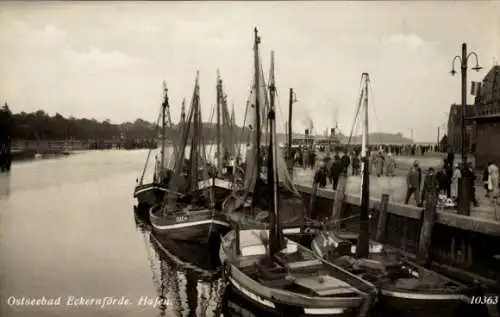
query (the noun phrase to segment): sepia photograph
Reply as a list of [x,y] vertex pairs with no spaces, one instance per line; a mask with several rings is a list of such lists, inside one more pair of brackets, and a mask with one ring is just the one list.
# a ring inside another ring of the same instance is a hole
[[500,317],[500,1],[8,1],[0,1],[0,317],[145,317]]

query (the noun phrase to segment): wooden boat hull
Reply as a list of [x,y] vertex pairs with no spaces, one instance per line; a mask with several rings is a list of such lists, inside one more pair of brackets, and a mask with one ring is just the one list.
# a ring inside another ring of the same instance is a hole
[[[264,285],[253,279],[242,271],[231,255],[230,246],[234,241],[235,231],[231,231],[223,238],[219,254],[221,262],[229,266],[229,280],[234,290],[240,295],[259,307],[265,311],[277,311],[284,315],[307,316],[365,316],[371,306],[371,295],[359,291],[354,295],[347,295],[335,297],[323,297],[312,295],[298,295],[286,290]],[[360,280],[360,284],[365,284],[366,288],[374,287],[368,283]],[[295,245],[299,248],[298,243],[287,240],[289,245]],[[263,231],[268,232],[268,230],[244,230],[239,232],[252,231]]]
[[133,197],[137,199],[138,205],[141,209],[145,208],[147,216],[148,207],[161,203],[165,194],[168,190],[167,185],[164,184],[154,183],[145,184],[139,185],[134,188],[134,192]]
[[378,297],[377,310],[388,316],[410,316],[420,317],[431,316],[456,317],[461,316],[488,317],[487,308],[480,305],[470,305],[470,297],[458,294],[451,294],[421,293],[417,294],[410,292],[394,292],[387,290],[381,289]]
[[208,197],[212,194],[212,190],[214,195],[214,200],[216,208],[221,209],[222,204],[225,199],[230,195],[233,189],[233,186],[231,182],[225,179],[219,178],[215,178],[214,180],[210,179],[198,182],[198,188],[200,192]]
[[230,228],[230,224],[225,215],[220,212],[209,209],[202,209],[194,210],[189,207],[181,210],[164,215],[157,215],[155,212],[155,207],[151,207],[149,213],[150,220],[154,232],[159,235],[165,235],[174,240],[195,242],[200,243],[207,243],[212,236],[218,237],[228,232]]
[[262,306],[249,299],[245,295],[238,291],[233,287],[228,287],[224,295],[227,300],[223,301],[223,316],[229,316],[266,317],[275,317],[279,316],[275,310],[270,308],[266,306]]
[[[440,289],[436,288],[427,290],[423,289],[415,289],[399,288],[396,286],[379,286],[378,300],[376,309],[384,314],[397,316],[401,315],[408,316],[477,316],[489,316],[484,314],[487,307],[479,305],[470,305],[471,296],[472,289],[458,283],[450,280],[450,283],[457,285],[457,289]],[[340,241],[352,239],[353,237],[357,239],[357,234],[345,232],[344,239],[329,234],[327,239],[325,235],[320,234],[313,241],[311,245],[312,250],[319,256],[323,258],[327,257],[328,248],[335,248]],[[370,240],[369,249],[371,253],[382,253],[381,244]],[[414,267],[416,271],[419,267],[409,261],[402,261],[409,267]],[[436,277],[440,278],[448,279],[436,273],[432,272]],[[357,251],[351,247],[351,253],[353,254]]]
[[[219,260],[215,255],[212,248],[207,248],[206,246],[185,241],[173,240],[165,236],[161,236],[151,233],[150,238],[151,244],[158,253],[162,259],[166,260],[177,266],[185,268],[189,268],[198,272],[202,272],[205,275],[213,275],[217,272],[217,268],[220,264]],[[217,251],[219,246],[217,246]]]

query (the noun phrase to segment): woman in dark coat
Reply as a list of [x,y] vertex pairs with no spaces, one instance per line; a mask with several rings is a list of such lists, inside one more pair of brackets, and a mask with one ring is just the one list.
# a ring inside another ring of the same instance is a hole
[[447,194],[447,193],[449,186],[448,178],[446,168],[445,170],[445,166],[444,166],[438,171],[437,175],[437,179],[438,183],[439,191],[441,194]]

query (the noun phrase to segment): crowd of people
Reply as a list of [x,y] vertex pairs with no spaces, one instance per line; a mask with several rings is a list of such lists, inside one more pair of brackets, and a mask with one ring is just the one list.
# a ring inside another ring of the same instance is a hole
[[[460,197],[459,184],[462,177],[468,181],[466,188],[474,206],[479,205],[476,195],[476,174],[472,163],[454,162],[454,154],[450,153],[444,160],[442,166],[436,170],[432,167],[428,168],[424,175],[417,159],[406,174],[406,182],[407,188],[404,203],[408,204],[412,196],[418,206],[422,206],[426,199],[431,189],[437,189],[439,199],[450,201],[455,207]],[[303,147],[295,151],[293,158],[294,165],[306,168],[315,168],[314,181],[321,189],[331,183],[332,189],[336,190],[341,175],[361,175],[361,158],[359,148],[355,148],[350,152],[346,149],[338,149],[334,152],[325,151],[323,157],[318,159],[319,154],[312,148]],[[370,175],[379,177],[383,176],[394,177],[397,166],[394,155],[405,155],[408,148],[411,156],[411,148],[404,146],[396,147],[386,146],[384,147],[373,147],[369,149],[370,165]],[[499,170],[496,164],[490,161],[484,171],[482,182],[486,191],[486,197],[490,198],[497,202],[499,197]],[[423,151],[436,150],[431,148],[422,148]]]
[[[416,160],[406,175],[407,193],[405,199],[405,204],[408,204],[410,198],[414,195],[417,205],[421,206],[426,199],[427,194],[433,187],[437,188],[441,200],[451,201],[451,206],[456,206],[461,194],[459,188],[459,184],[462,178],[466,179],[466,192],[474,206],[479,205],[476,195],[476,176],[472,162],[454,162],[454,155],[450,153],[444,160],[440,170],[436,173],[431,166],[427,171],[426,178],[422,185],[422,172],[418,162]],[[490,161],[484,171],[482,180],[486,191],[486,198],[492,198],[494,203],[498,203],[499,191],[499,170],[497,165]]]
[[[317,168],[314,178],[320,188],[325,187],[330,183],[335,191],[337,187],[339,178],[342,174],[356,176],[361,175],[361,160],[360,149],[355,148],[351,151],[345,148],[338,148],[334,151],[324,152],[321,159],[317,163],[317,158],[318,154],[311,148],[302,148],[294,152],[293,161],[294,166],[313,169]],[[394,177],[397,165],[393,154],[386,149],[374,147],[368,150],[370,157],[369,173],[378,177],[385,176]]]

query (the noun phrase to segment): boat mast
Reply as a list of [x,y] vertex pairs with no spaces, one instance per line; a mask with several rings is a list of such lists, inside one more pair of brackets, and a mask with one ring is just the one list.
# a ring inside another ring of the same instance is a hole
[[220,77],[220,73],[218,68],[217,71],[217,99],[216,112],[217,118],[216,125],[217,123],[216,130],[216,143],[217,141],[216,147],[217,159],[216,157],[217,170],[219,171],[221,168],[221,154],[220,150],[221,136],[220,125],[221,113],[222,91],[222,81]]
[[270,83],[269,87],[270,93],[270,107],[268,116],[270,132],[269,143],[269,153],[268,158],[269,162],[268,171],[268,181],[272,180],[272,186],[267,186],[271,190],[270,214],[273,214],[270,233],[270,247],[269,247],[271,256],[283,249],[283,237],[280,228],[279,207],[278,209],[279,202],[278,195],[279,185],[278,187],[279,182],[277,170],[277,157],[276,134],[275,94],[276,92],[275,84],[274,67],[274,51],[271,51],[271,60]]
[[[260,97],[260,71],[259,50],[258,50],[261,39],[258,35],[258,31],[256,27],[254,29],[254,68],[255,96],[256,128],[256,137],[255,141],[256,153],[256,169],[257,173],[256,177],[256,184],[259,183],[261,167],[261,153],[260,148],[261,144],[261,128]],[[257,191],[254,187],[253,194],[253,202],[257,202]]]
[[364,87],[364,100],[363,107],[364,113],[361,157],[362,155],[362,189],[361,202],[360,225],[357,249],[357,256],[361,258],[367,257],[369,253],[369,158],[367,149],[369,140],[368,139],[368,133],[369,129],[368,120],[368,93],[369,77],[368,73],[363,73],[362,76],[365,80]]
[[166,114],[165,116],[166,111],[169,106],[168,93],[168,91],[165,80],[164,82],[163,80],[164,100],[162,106],[162,119],[161,146],[160,168],[159,174],[160,172],[160,182],[163,181],[163,177],[164,177],[163,173],[165,168],[164,162],[165,158],[165,146],[166,140],[165,142],[166,132]]
[[230,120],[231,118],[229,114],[229,109],[227,105],[227,94],[223,94],[222,102],[223,108],[222,106],[221,131],[222,152],[224,153],[223,157],[224,159],[227,155],[231,156],[232,155],[230,150],[231,146],[229,142],[230,142],[230,129],[231,124]]
[[186,114],[185,113],[185,98],[183,98],[181,108],[181,122],[184,123],[185,121]]
[[191,153],[190,157],[191,161],[191,189],[194,190],[197,188],[198,174],[198,166],[200,154],[198,147],[199,147],[199,140],[201,124],[200,108],[199,85],[199,71],[197,71],[196,76],[195,86],[194,101],[194,117],[193,134],[191,146]]
[[291,177],[293,177],[293,166],[292,145],[292,140],[293,136],[292,129],[292,122],[294,94],[293,93],[293,88],[290,88],[290,95],[288,101],[288,125],[287,123],[288,131],[288,156],[287,154],[288,160],[288,173],[289,171]]

